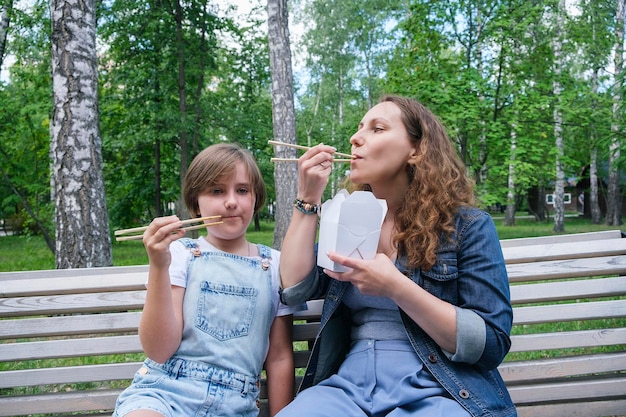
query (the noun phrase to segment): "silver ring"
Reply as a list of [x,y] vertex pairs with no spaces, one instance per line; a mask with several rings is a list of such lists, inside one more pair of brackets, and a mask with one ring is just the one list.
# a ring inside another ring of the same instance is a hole
[[326,168],[325,161],[320,162],[319,164],[322,168]]

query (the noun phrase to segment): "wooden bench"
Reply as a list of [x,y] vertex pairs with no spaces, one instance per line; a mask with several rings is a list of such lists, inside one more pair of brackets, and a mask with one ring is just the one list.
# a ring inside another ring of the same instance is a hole
[[[515,323],[511,353],[499,368],[521,416],[562,417],[585,417],[626,415],[626,241],[618,231],[538,238],[502,240],[510,280]],[[146,266],[0,273],[0,416],[41,414],[66,415],[110,415],[118,395],[141,364],[143,356],[137,333],[137,326],[145,295]],[[296,368],[304,368],[308,359],[308,342],[313,340],[317,331],[322,300],[309,301],[309,311],[297,314],[294,332]],[[268,415],[265,407],[260,416]]]

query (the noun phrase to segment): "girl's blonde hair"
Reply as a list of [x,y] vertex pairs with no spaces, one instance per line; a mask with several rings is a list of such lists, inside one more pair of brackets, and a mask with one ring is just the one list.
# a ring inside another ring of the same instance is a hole
[[[406,165],[406,171],[409,178],[409,184],[404,202],[395,215],[395,227],[397,231],[394,237],[394,242],[398,248],[398,256],[407,256],[407,266],[429,270],[435,264],[437,246],[441,239],[450,239],[455,231],[454,219],[459,206],[475,206],[474,183],[468,176],[466,169],[458,154],[443,125],[431,111],[415,100],[393,95],[384,95],[379,102],[392,102],[400,108],[404,125],[412,142],[416,145],[418,155],[414,162]],[[353,185],[351,189],[368,190],[369,185]]]
[[188,211],[193,216],[199,216],[198,197],[209,188],[225,177],[234,176],[237,163],[243,163],[247,171],[255,200],[254,211],[255,215],[264,206],[266,198],[266,188],[259,168],[255,159],[250,152],[236,144],[230,143],[221,143],[209,146],[202,151],[194,158],[187,171],[183,186],[183,198]]

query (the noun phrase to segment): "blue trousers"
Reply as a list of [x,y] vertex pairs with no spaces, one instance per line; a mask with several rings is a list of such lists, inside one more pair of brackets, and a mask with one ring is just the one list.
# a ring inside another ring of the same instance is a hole
[[336,374],[318,384],[299,393],[295,400],[278,414],[277,417],[378,417],[387,416],[400,417],[413,416],[436,417],[470,417],[469,413],[449,395],[424,367],[408,341],[384,341],[362,340],[354,343],[349,353]]

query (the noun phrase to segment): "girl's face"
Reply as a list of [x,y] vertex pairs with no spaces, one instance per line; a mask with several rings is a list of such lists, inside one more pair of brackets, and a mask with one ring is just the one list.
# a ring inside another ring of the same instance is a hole
[[359,125],[357,132],[351,137],[352,153],[355,157],[351,162],[350,180],[356,184],[369,184],[373,190],[395,185],[404,186],[409,182],[405,169],[407,162],[414,158],[417,152],[415,146],[410,139],[403,122],[401,110],[394,102],[382,102],[371,108],[365,115]]
[[215,245],[214,239],[230,241],[244,237],[254,213],[255,198],[247,170],[244,164],[239,162],[232,177],[225,177],[209,188],[198,197],[198,202],[201,216],[208,216],[221,215],[222,224],[209,227],[207,239]]

